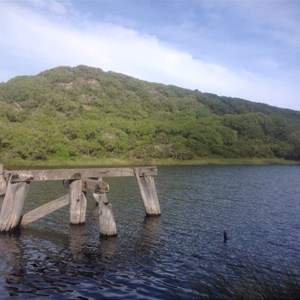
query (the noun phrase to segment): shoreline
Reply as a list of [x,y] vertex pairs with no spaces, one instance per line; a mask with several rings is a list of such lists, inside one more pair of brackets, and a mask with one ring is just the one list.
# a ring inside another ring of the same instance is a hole
[[31,161],[19,160],[13,160],[0,162],[2,164],[9,169],[23,169],[46,168],[63,168],[96,167],[115,167],[146,166],[150,165],[161,166],[208,166],[213,165],[217,166],[236,165],[300,165],[300,161],[295,161],[276,158],[245,158],[235,159],[213,158],[207,158],[191,160],[160,159],[146,160],[114,159],[116,158],[98,159],[94,159],[86,158],[88,159],[69,160],[65,161],[59,160]]

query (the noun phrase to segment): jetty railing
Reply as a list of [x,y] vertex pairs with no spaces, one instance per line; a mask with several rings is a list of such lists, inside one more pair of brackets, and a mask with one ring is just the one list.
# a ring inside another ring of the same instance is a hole
[[[135,176],[137,181],[143,202],[146,214],[152,216],[156,216],[161,214],[155,183],[153,176],[157,175],[157,170],[156,166],[144,167],[110,168],[67,169],[29,170],[6,170],[3,165],[0,165],[0,199],[2,195],[2,200],[0,204],[0,232],[11,232],[19,226],[25,226],[67,205],[70,205],[70,224],[83,224],[86,220],[86,212],[87,202],[86,193],[90,191],[98,205],[99,219],[99,227],[100,235],[107,236],[112,236],[117,235],[117,231],[111,203],[108,202],[107,195],[110,186],[102,179],[105,177],[112,177]],[[44,181],[46,180],[62,180],[63,184],[68,190],[67,194],[24,214],[23,210],[26,197],[31,181]]]

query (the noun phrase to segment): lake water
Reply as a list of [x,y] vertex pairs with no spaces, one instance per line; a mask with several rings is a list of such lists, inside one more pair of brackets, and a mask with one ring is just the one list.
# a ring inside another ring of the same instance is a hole
[[[44,296],[53,299],[93,299],[97,298],[114,299],[180,299],[221,297],[226,293],[233,293],[230,287],[236,285],[245,285],[244,277],[250,289],[254,279],[261,277],[273,283],[287,272],[292,272],[299,280],[300,252],[300,166],[188,166],[186,167],[160,167],[155,179],[162,212],[160,217],[146,218],[135,178],[110,178],[104,179],[111,185],[108,197],[114,208],[118,234],[117,238],[99,239],[97,211],[92,197],[88,197],[87,223],[83,226],[69,226],[68,208],[65,208],[29,225],[13,235],[0,235],[0,299],[39,299]],[[60,182],[40,182],[31,184],[25,207],[27,211],[67,193]],[[222,236],[225,229],[229,240],[225,244]]]

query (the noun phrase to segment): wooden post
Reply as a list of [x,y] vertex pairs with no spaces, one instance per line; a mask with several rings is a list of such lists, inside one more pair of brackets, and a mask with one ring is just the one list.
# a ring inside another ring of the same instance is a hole
[[0,212],[1,212],[4,199],[4,196],[0,196]]
[[4,171],[4,167],[1,163],[0,166],[0,196],[4,196],[6,191],[6,185],[7,187],[6,181],[3,175]]
[[95,200],[98,204],[99,218],[99,226],[100,236],[116,236],[117,232],[116,225],[113,213],[112,206],[108,201],[107,198],[106,193],[93,193],[93,196]]
[[0,232],[8,232],[12,230],[17,227],[20,221],[29,184],[28,182],[11,183],[11,178],[9,180],[0,215]]
[[146,176],[142,173],[143,174],[140,174],[138,169],[135,169],[134,172],[137,180],[141,195],[143,201],[146,214],[150,216],[157,216],[161,214],[160,206],[157,195],[154,179],[152,176]]
[[69,189],[70,211],[70,223],[73,224],[81,224],[85,223],[86,217],[86,212],[87,200],[82,190],[82,180],[75,180],[70,183]]

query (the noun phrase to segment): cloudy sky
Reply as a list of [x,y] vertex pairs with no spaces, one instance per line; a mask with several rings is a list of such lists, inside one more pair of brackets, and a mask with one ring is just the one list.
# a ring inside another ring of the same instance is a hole
[[63,65],[68,66],[87,65],[126,74],[149,81],[163,83],[227,96],[238,97],[257,102],[262,102],[281,107],[300,110],[300,0],[136,0],[0,0],[0,82],[4,82],[17,75],[34,75],[44,70]]

